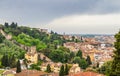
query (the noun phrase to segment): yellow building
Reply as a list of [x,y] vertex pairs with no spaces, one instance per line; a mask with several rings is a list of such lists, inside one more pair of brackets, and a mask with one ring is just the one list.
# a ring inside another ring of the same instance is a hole
[[80,69],[79,64],[72,64],[74,65],[70,68],[69,73],[69,75],[72,76],[77,73],[81,71],[81,67]]
[[36,47],[34,46],[33,46],[29,48],[27,53],[25,55],[26,60],[27,58],[28,64],[36,64],[38,61],[38,55],[36,51]]

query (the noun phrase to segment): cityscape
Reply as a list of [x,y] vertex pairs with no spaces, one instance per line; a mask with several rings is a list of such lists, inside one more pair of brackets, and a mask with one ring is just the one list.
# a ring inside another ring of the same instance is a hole
[[6,0],[1,0],[0,3],[0,76],[120,76],[120,20],[120,1],[118,0],[112,1],[114,0],[10,0],[12,1]]

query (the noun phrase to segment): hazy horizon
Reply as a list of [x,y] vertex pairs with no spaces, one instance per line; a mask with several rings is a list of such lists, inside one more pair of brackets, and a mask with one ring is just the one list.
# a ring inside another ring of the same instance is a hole
[[20,25],[23,25],[31,27],[42,28],[46,28],[50,30],[52,30],[61,34],[62,34],[65,32],[67,34],[114,34],[119,31],[120,25],[120,0],[1,0],[0,3],[0,23],[3,24],[6,22],[10,23],[12,22],[16,22]]

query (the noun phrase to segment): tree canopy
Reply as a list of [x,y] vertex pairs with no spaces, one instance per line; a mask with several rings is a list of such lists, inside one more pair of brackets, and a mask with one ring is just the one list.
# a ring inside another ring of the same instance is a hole
[[38,39],[36,39],[32,37],[30,37],[30,36],[23,33],[21,34],[20,34],[16,37],[13,38],[19,43],[23,44],[27,46],[36,46],[37,50],[40,50],[46,48],[46,46],[43,42]]
[[112,62],[112,68],[111,69],[110,76],[120,76],[120,31],[115,35],[116,41],[114,44],[114,46],[116,50],[115,49],[114,54],[113,58],[114,58]]

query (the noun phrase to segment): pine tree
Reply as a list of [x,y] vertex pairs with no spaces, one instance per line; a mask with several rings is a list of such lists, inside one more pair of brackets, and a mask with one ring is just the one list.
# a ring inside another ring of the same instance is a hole
[[17,66],[16,73],[22,72],[21,71],[21,65],[19,60],[18,59]]
[[60,69],[59,76],[64,76],[64,65],[62,65]]
[[110,76],[120,76],[120,31],[115,35],[116,41],[114,44],[114,46],[116,50],[114,52],[114,57],[113,55],[114,58],[112,62],[111,71],[109,75]]
[[90,65],[92,64],[90,56],[88,55],[86,59],[86,60],[89,66]]
[[65,73],[63,74],[68,75],[69,69],[68,70],[68,65],[66,63],[65,68]]
[[51,68],[49,63],[47,66],[46,72],[50,73],[51,72]]

